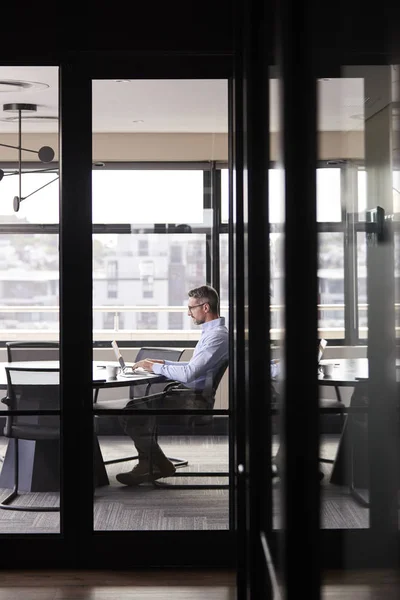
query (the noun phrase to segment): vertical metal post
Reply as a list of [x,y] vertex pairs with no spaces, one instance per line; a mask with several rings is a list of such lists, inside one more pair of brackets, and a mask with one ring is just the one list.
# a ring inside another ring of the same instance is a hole
[[[281,73],[282,96],[283,166],[285,174],[285,346],[285,381],[283,415],[283,477],[282,496],[284,537],[283,562],[287,600],[298,598],[299,594],[305,594],[309,600],[318,600],[320,596],[320,541],[319,464],[318,460],[319,442],[319,420],[317,366],[318,313],[316,187],[317,145],[317,85],[314,44],[316,7],[314,2],[300,3],[285,0],[279,3],[277,39],[278,43],[278,63]],[[307,555],[307,568],[300,567],[299,558]]]
[[18,165],[19,173],[18,171],[19,189],[19,203],[22,199],[22,113],[21,109],[18,109]]
[[[60,367],[62,472],[61,489],[61,527],[66,543],[71,545],[71,549],[77,565],[87,564],[93,528],[93,434],[92,397],[92,179],[92,87],[90,77],[76,64],[62,64],[60,68],[60,300]],[[76,349],[79,348],[79,369],[76,369]],[[76,492],[79,488],[79,512],[77,508]],[[79,111],[76,106],[77,97],[80,101]]]

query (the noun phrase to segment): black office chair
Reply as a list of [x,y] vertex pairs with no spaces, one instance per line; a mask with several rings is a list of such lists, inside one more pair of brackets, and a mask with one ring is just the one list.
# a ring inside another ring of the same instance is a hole
[[[210,406],[208,414],[196,415],[196,409],[193,410],[193,415],[188,418],[188,426],[194,429],[198,427],[209,425],[213,422],[213,410],[216,393],[228,366],[228,361],[224,361],[221,365],[214,377],[211,388],[208,393],[209,403]],[[152,482],[155,487],[182,489],[228,489],[230,485],[226,484],[172,484],[153,480]],[[229,473],[225,472],[193,472],[179,471],[172,476],[175,477],[198,477],[202,478],[207,477],[229,477]],[[169,395],[178,395],[187,394],[187,390],[183,389],[176,389],[179,383],[175,382],[171,382],[165,386],[164,392]],[[188,466],[188,460],[182,459],[176,459],[168,457],[176,467]],[[158,419],[156,419],[154,434],[156,441],[158,438]],[[204,397],[204,392],[199,390],[198,395]],[[150,455],[150,473],[152,469],[151,458]],[[225,413],[229,414],[228,409]]]
[[[136,356],[135,362],[148,358],[155,358],[164,360],[179,361],[185,349],[173,348],[149,347],[141,347]],[[147,396],[151,390],[152,394],[162,392],[166,383],[150,383],[139,386],[130,386],[129,398],[131,401],[134,397]],[[99,390],[96,390],[94,400],[94,402],[98,408],[107,408],[111,409],[124,408],[128,401],[119,399],[115,400],[105,400],[100,403],[98,401],[98,394]],[[104,461],[104,465],[116,464],[121,462],[125,462],[138,459],[138,455],[132,455],[130,456]],[[188,463],[180,459],[169,459],[184,464]]]
[[24,361],[59,360],[59,342],[35,341],[9,341],[5,343],[7,354],[7,361],[10,363],[18,361]]
[[[19,490],[19,440],[30,440],[40,442],[59,440],[60,436],[60,417],[56,415],[38,415],[37,411],[54,410],[58,411],[60,407],[59,398],[59,369],[53,368],[20,368],[6,367],[7,385],[7,396],[1,400],[6,404],[9,411],[28,411],[33,414],[19,415],[7,414],[4,436],[13,440],[14,444],[13,477],[13,491],[0,504],[0,509],[34,512],[58,512],[61,508],[41,506],[12,504],[13,500],[20,495]],[[40,454],[49,463],[45,465],[59,473],[59,456],[55,456],[54,449],[49,447],[50,451]],[[43,384],[44,373],[51,380]]]
[[[325,414],[337,414],[340,418],[340,422],[341,430],[342,432],[345,422],[345,414],[344,409],[345,407],[342,401],[340,390],[338,386],[334,386],[335,388],[336,399],[319,399],[319,406],[322,411],[320,411],[324,414],[324,409],[329,409],[329,412],[325,410]],[[332,464],[335,462],[334,459],[330,459],[319,456],[319,462],[322,463]]]

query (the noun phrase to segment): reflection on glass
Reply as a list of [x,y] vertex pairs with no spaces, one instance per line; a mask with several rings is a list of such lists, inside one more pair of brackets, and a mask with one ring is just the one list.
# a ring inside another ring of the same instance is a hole
[[[318,160],[333,163],[331,167],[317,169],[317,213],[319,225],[318,246],[318,262],[319,306],[318,317],[319,337],[328,341],[322,360],[334,363],[332,376],[326,377],[319,371],[320,439],[321,507],[321,529],[356,529],[369,527],[369,511],[358,503],[351,491],[352,475],[349,466],[353,448],[353,422],[341,412],[342,407],[357,403],[354,393],[354,369],[362,368],[358,362],[366,359],[355,357],[354,364],[346,361],[346,354],[341,347],[335,345],[335,339],[353,340],[356,315],[350,309],[354,304],[357,291],[362,294],[362,266],[353,264],[359,245],[354,249],[353,214],[363,211],[363,195],[365,191],[363,173],[357,166],[364,153],[363,143],[364,115],[364,81],[359,77],[321,79],[318,84],[319,112],[319,137],[321,141]],[[366,456],[365,444],[357,444],[357,464],[354,468],[358,471]],[[365,484],[357,474],[357,485]],[[332,385],[336,379],[343,385]]]
[[229,257],[228,234],[221,234],[220,237],[220,313],[225,319],[226,326],[229,328]]

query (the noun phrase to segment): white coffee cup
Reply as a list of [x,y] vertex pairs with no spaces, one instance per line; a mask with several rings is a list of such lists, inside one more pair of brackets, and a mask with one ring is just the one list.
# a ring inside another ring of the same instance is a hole
[[106,371],[107,379],[116,379],[118,371],[118,367],[114,366],[107,365],[106,367]]
[[321,369],[324,376],[325,377],[332,377],[334,373],[334,363],[329,363],[321,365]]

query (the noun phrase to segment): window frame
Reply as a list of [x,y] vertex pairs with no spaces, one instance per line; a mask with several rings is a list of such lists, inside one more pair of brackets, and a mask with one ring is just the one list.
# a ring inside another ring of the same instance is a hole
[[[182,171],[187,170],[203,170],[203,209],[213,209],[212,226],[197,227],[193,234],[206,234],[206,254],[205,258],[206,272],[206,281],[219,291],[219,231],[221,199],[220,188],[220,175],[217,161],[197,161],[155,162],[143,161],[125,162],[92,163],[92,171],[99,170],[172,170]],[[59,235],[59,224],[39,224],[0,223],[0,234],[50,234]],[[129,224],[117,223],[93,223],[92,230],[92,235],[123,234],[131,235],[140,232]],[[185,233],[176,229],[177,224],[155,223],[139,229],[141,233],[172,234]],[[185,340],[183,335],[181,340],[175,339],[171,340],[171,345],[184,344],[189,347],[194,347],[198,340]],[[12,162],[2,162],[0,166],[3,170],[15,170],[19,164]],[[102,339],[93,341],[93,348],[108,346],[109,340]],[[25,162],[21,164],[24,172],[37,168],[37,164]],[[127,346],[131,347],[136,345],[133,341],[119,340],[121,347]],[[52,166],[58,171],[59,163],[55,160]],[[146,340],[139,340],[137,346],[147,344]],[[4,347],[7,340],[0,340],[0,347]],[[150,345],[158,345],[154,340],[149,340]],[[168,340],[162,340],[161,345],[168,345]],[[228,167],[228,162],[221,163]],[[116,337],[119,331],[115,331]]]
[[[358,169],[365,167],[362,160],[319,160],[315,168],[320,169],[339,168],[341,172],[342,214],[341,222],[317,222],[318,233],[340,232],[343,236],[344,260],[344,338],[332,338],[335,345],[354,346],[366,344],[366,339],[359,336],[357,272],[357,247],[355,243],[358,231],[365,231],[365,223],[359,220],[358,209]],[[95,170],[203,170],[203,209],[213,209],[212,227],[198,227],[194,233],[204,233],[206,237],[206,280],[220,292],[220,234],[229,234],[229,223],[221,221],[221,171],[228,168],[228,161],[208,161],[138,162],[118,162],[91,166]],[[59,224],[0,224],[0,234],[59,234]],[[93,222],[93,234],[133,234],[138,231],[129,224],[113,223],[105,224]],[[175,224],[155,223],[139,230],[143,233],[176,234]],[[344,196],[349,188],[353,191],[352,203],[355,212],[347,211],[345,207],[351,205]],[[5,170],[16,168],[16,163],[2,163],[0,166]],[[94,347],[103,347],[110,342],[103,340],[97,340],[93,342]],[[33,163],[23,163],[24,170],[35,169]],[[135,345],[132,341],[119,340],[121,345]],[[269,169],[277,168],[277,163],[271,160]],[[270,232],[277,230],[277,224],[270,224]],[[197,341],[188,342],[184,343],[193,347]],[[351,186],[346,185],[346,180],[352,178]],[[0,340],[0,347],[4,346],[6,340]],[[54,162],[54,168],[58,169],[58,163]],[[172,340],[173,345],[181,340]],[[400,223],[396,228],[400,228]]]

